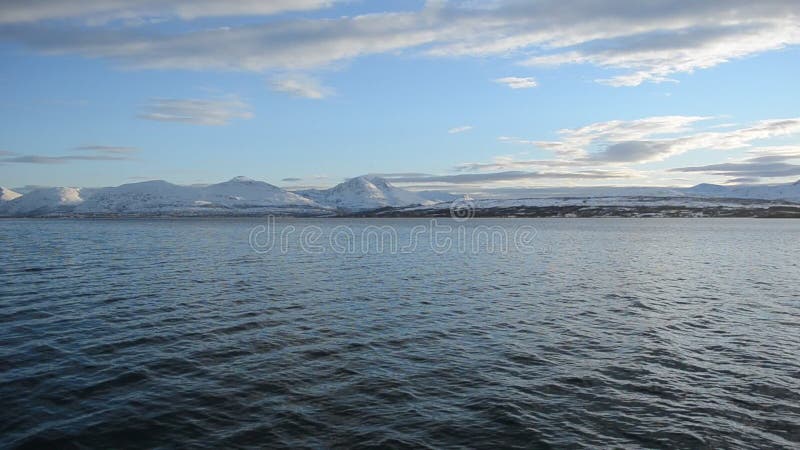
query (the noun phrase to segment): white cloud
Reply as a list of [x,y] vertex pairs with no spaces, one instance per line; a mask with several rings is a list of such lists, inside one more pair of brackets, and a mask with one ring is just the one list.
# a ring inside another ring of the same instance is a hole
[[505,85],[512,89],[525,89],[532,88],[538,86],[538,84],[534,78],[530,77],[504,77],[493,80],[494,82]]
[[[591,64],[605,68],[625,70],[627,73],[595,81],[613,86],[634,86],[647,82],[675,82],[671,75],[709,68],[735,59],[800,43],[800,27],[777,16],[757,16],[751,19],[728,12],[735,17],[729,22],[720,19],[716,23],[698,18],[678,28],[667,27],[620,37],[590,41],[578,46],[578,50],[531,58],[523,62],[525,66],[556,66],[566,64]],[[797,15],[797,8],[793,10],[787,6],[787,13]]]
[[[762,120],[748,125],[739,125],[733,129],[729,123],[724,131],[714,124],[698,130],[699,125],[713,118],[698,116],[657,116],[628,121],[616,120],[595,123],[573,129],[559,129],[560,140],[548,141],[502,136],[499,142],[528,146],[553,153],[553,158],[521,159],[510,156],[498,156],[487,162],[467,162],[455,166],[454,170],[463,174],[486,174],[525,171],[544,174],[584,174],[583,180],[599,174],[613,174],[615,178],[626,178],[653,183],[692,182],[688,180],[674,178],[675,172],[733,177],[729,182],[742,182],[746,179],[792,177],[800,174],[800,147],[793,145],[770,145],[777,139],[800,135],[800,118]],[[673,156],[696,150],[713,150],[723,152],[746,151],[746,158],[722,163],[672,169],[644,170],[634,169],[635,165],[668,159]],[[576,175],[573,180],[582,180]]]
[[[163,33],[156,27],[140,27],[133,31],[122,28],[86,28],[72,20],[58,26],[26,23],[55,18],[90,19],[102,15],[134,19],[154,16],[187,19],[210,16],[237,15],[262,15],[292,9],[312,9],[329,5],[328,1],[314,0],[267,2],[254,1],[230,2],[173,0],[165,3],[140,0],[37,2],[14,0],[0,5],[0,18],[13,25],[0,28],[0,40],[15,42],[49,54],[75,54],[112,59],[129,68],[245,70],[258,71],[312,68],[365,55],[411,50],[436,57],[473,56],[510,56],[529,66],[592,64],[614,72],[598,81],[617,87],[672,80],[673,76],[711,67],[739,58],[800,44],[800,8],[796,0],[708,0],[701,2],[641,2],[632,7],[629,0],[599,0],[591,2],[499,0],[476,6],[476,2],[429,2],[419,11],[377,13],[344,17],[300,19],[290,18],[212,29],[184,26],[181,32]],[[531,87],[536,81],[521,77],[516,86]]]
[[251,119],[253,115],[248,104],[238,98],[229,96],[217,99],[172,99],[164,98],[152,100],[138,117],[149,120],[171,122],[178,122],[198,125],[215,126],[226,125],[235,119]]
[[589,149],[592,145],[609,144],[644,140],[655,137],[667,136],[689,131],[694,123],[709,119],[709,117],[693,116],[655,116],[647,118],[629,121],[615,120],[595,123],[575,129],[564,129],[557,131],[563,138],[557,141],[548,141],[524,139],[503,136],[497,139],[503,142],[517,144],[532,145],[539,148],[552,151],[561,158],[572,159],[587,158]]
[[305,75],[295,75],[276,78],[271,81],[270,86],[272,90],[289,94],[294,96],[312,99],[322,99],[332,94],[333,90],[320,84],[316,79]]
[[330,63],[360,56],[403,49],[430,42],[435,38],[435,31],[413,28],[418,18],[414,13],[387,13],[333,19],[272,22],[265,24],[195,30],[182,33],[167,34],[137,30],[69,28],[36,26],[0,28],[0,40],[17,41],[49,54],[79,54],[89,57],[107,58],[117,61],[125,68],[138,69],[239,70],[259,72],[275,69],[295,70],[322,66]]
[[704,173],[717,176],[734,177],[727,182],[740,183],[757,181],[763,178],[794,178],[800,175],[800,165],[791,162],[800,160],[800,147],[782,146],[760,148],[750,152],[747,158],[730,162],[700,166],[673,168],[670,172],[689,172]]
[[627,178],[632,174],[622,171],[611,171],[590,169],[581,171],[570,172],[536,171],[509,171],[486,173],[477,173],[442,175],[428,175],[398,176],[389,178],[392,182],[405,183],[443,183],[464,185],[483,184],[495,182],[525,180],[548,179],[564,179],[587,180]]
[[571,166],[576,167],[587,165],[578,161],[571,161],[554,159],[550,160],[546,159],[540,159],[520,160],[510,156],[499,156],[494,158],[491,162],[481,163],[463,163],[456,166],[455,170],[459,172],[492,171],[527,170],[534,168],[569,167]]
[[270,15],[290,11],[314,10],[330,6],[333,0],[227,0],[223,1],[215,0],[67,0],[50,1],[5,0],[0,5],[0,23],[14,23],[35,22],[45,20],[81,19],[91,24],[99,24],[118,19],[137,19],[175,17],[188,20],[206,17],[241,16],[251,16]]
[[0,164],[5,163],[28,164],[62,164],[80,161],[121,161],[134,159],[129,155],[138,151],[136,147],[106,146],[108,145],[88,145],[74,148],[73,150],[85,152],[90,154],[68,155],[55,156],[49,155],[36,155],[26,154],[22,155],[17,153],[0,151],[0,156],[5,156],[0,159]]
[[781,160],[788,159],[800,159],[800,146],[785,145],[787,146],[774,146],[755,148],[747,152],[748,158],[757,158],[761,159],[768,158],[780,158]]
[[460,126],[449,129],[448,132],[450,134],[456,134],[465,132],[469,131],[473,129],[473,127],[468,125],[463,125],[465,126]]
[[562,139],[555,141],[541,141],[504,137],[498,138],[504,142],[529,145],[554,152],[562,161],[581,161],[589,163],[642,163],[662,160],[672,156],[694,150],[704,149],[717,150],[731,150],[751,147],[752,142],[789,135],[800,134],[800,118],[762,120],[746,127],[724,131],[695,131],[692,126],[711,117],[693,116],[657,116],[637,120],[627,121],[615,120],[595,123],[575,129],[563,129],[558,132]]

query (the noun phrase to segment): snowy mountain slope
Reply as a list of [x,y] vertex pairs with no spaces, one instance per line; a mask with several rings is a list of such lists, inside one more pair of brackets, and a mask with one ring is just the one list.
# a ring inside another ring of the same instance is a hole
[[203,213],[216,214],[227,212],[238,213],[256,209],[294,207],[299,208],[322,209],[313,201],[264,182],[258,181],[243,177],[238,177],[225,182],[203,186],[181,186],[162,181],[152,181],[130,184],[98,190],[75,209],[75,213],[88,214],[183,214],[198,215]]
[[354,211],[373,209],[390,206],[395,207],[435,203],[430,200],[416,193],[396,187],[384,179],[376,176],[365,175],[350,179],[332,188],[325,190],[312,190],[298,191],[298,193],[323,205],[333,208]]
[[22,194],[16,192],[10,189],[0,186],[0,203],[10,201],[21,196]]
[[262,181],[258,181],[243,177],[236,177],[228,181],[199,188],[200,197],[198,201],[233,207],[258,206],[299,206],[318,207],[319,205],[312,200]]
[[706,197],[731,198],[775,200],[779,200],[800,201],[800,181],[792,183],[769,185],[734,185],[728,186],[703,183],[687,189],[684,192],[688,195]]
[[150,213],[171,211],[182,207],[193,206],[196,197],[195,188],[176,185],[159,180],[127,184],[115,187],[102,188],[97,190],[91,195],[87,197],[83,203],[75,208],[76,213],[96,214],[111,213],[123,214],[128,213]]
[[77,205],[83,202],[80,188],[62,187],[55,187],[53,188],[44,188],[35,190],[4,203],[0,207],[0,213],[4,215],[39,215],[70,211]]

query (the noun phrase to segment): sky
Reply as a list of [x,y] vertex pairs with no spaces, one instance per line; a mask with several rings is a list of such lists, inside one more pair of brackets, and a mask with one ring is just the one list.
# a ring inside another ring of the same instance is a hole
[[34,186],[107,186],[157,179],[183,184],[218,182],[241,175],[289,188],[329,187],[355,175],[379,174],[406,188],[466,191],[536,187],[599,186],[688,186],[703,182],[726,184],[782,183],[800,178],[800,2],[789,0],[630,1],[626,0],[457,1],[257,0],[5,0],[0,3],[0,185],[24,190]]

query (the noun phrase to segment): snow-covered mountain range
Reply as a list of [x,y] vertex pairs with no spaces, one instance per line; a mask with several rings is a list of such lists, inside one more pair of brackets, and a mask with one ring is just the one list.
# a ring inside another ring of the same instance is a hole
[[[428,207],[449,202],[461,196],[435,191],[416,192],[397,187],[381,177],[366,175],[351,179],[329,189],[321,190],[316,189],[292,192],[262,181],[239,177],[218,184],[185,186],[162,181],[150,181],[105,188],[87,188],[57,187],[37,189],[22,195],[6,188],[0,188],[0,216],[48,216],[57,215],[102,216],[143,216],[158,215],[181,216],[255,215],[276,214],[300,216],[327,216],[386,208]],[[736,185],[730,186],[702,184],[689,188],[587,188],[541,189],[541,195],[528,195],[524,197],[480,198],[473,203],[476,208],[505,207],[512,205],[531,206],[555,206],[569,204],[593,205],[600,201],[606,205],[640,205],[644,203],[663,205],[728,205],[735,203],[753,206],[752,200],[763,200],[800,203],[800,181],[793,183],[770,185]]]
[[327,190],[313,190],[298,192],[291,192],[265,182],[239,176],[221,183],[198,186],[177,185],[164,181],[149,181],[97,189],[62,187],[37,189],[22,196],[10,190],[3,190],[4,200],[0,205],[0,216],[38,216],[59,215],[114,216],[124,215],[137,216],[157,215],[186,216],[246,215],[277,214],[309,216],[332,215],[344,211],[350,212],[367,210],[390,206],[396,207],[429,204],[452,200],[453,194],[430,192],[417,193],[396,187],[384,179],[372,176],[362,176],[347,181]]
[[264,182],[241,177],[237,177],[226,182],[204,186],[183,186],[161,181],[150,181],[97,189],[85,189],[65,187],[38,189],[14,199],[0,204],[0,215],[13,216],[36,216],[73,214],[78,215],[185,215],[192,216],[215,215],[253,215],[270,213],[294,215],[318,215],[330,212],[312,200]]

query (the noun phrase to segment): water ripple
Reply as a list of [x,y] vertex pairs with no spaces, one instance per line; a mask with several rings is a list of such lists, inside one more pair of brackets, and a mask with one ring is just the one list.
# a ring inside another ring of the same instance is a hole
[[[543,249],[533,254],[439,253],[422,249],[412,254],[310,255],[297,251],[276,255],[255,255],[246,241],[254,220],[126,220],[120,221],[0,220],[1,267],[0,312],[0,448],[609,448],[798,448],[800,442],[800,306],[796,285],[799,278],[800,222],[735,220],[543,220],[475,221],[478,225],[535,226]],[[381,221],[410,234],[414,220]],[[327,232],[343,222],[310,221]],[[362,227],[372,222],[353,220],[351,226]]]

